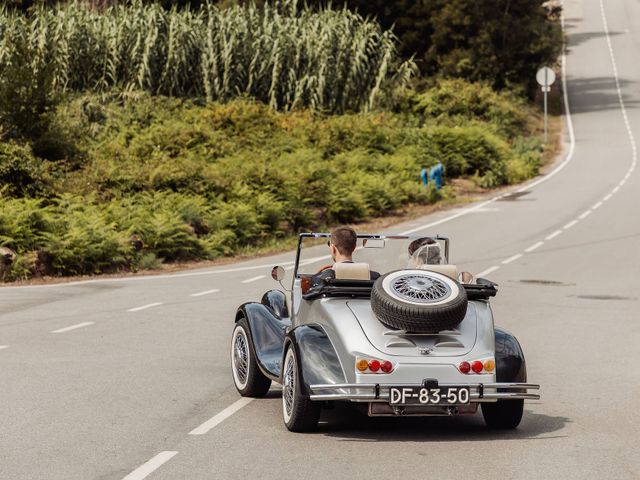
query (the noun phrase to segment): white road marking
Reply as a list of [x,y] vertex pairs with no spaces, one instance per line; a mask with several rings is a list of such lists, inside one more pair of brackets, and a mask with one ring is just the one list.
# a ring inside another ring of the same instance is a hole
[[126,310],[129,312],[136,312],[140,311],[157,306],[162,305],[162,302],[157,302],[148,304],[138,307],[133,308]]
[[588,210],[584,212],[578,217],[581,221],[582,220],[588,216],[592,213],[592,210]]
[[179,452],[175,451],[163,451],[158,454],[129,474],[122,480],[141,480],[145,478],[162,465],[175,456]]
[[[15,286],[3,286],[2,289],[24,289],[51,288],[75,286],[96,283],[107,283],[118,282],[139,281],[154,280],[171,279],[188,277],[212,275],[217,274],[238,272],[243,271],[271,269],[275,264],[272,263],[253,266],[228,268],[226,269],[197,271],[182,273],[155,275],[145,275],[132,277],[104,278],[89,280],[85,280],[62,283],[54,284]],[[293,264],[296,262],[290,261],[278,263],[283,266]]]
[[566,224],[563,228],[563,229],[567,229],[571,228],[578,223],[578,220],[572,220],[572,221]]
[[9,345],[0,345],[0,350],[4,349],[9,348]]
[[544,243],[544,241],[540,241],[525,249],[526,254],[527,253],[529,253],[537,249],[543,245]]
[[595,210],[601,207],[599,206],[602,206],[603,202],[604,201],[600,201],[598,202],[592,206],[591,210]]
[[228,418],[254,400],[253,398],[243,397],[238,400],[225,409],[190,432],[188,433],[191,435],[204,435]]
[[483,209],[476,210],[476,212],[489,213],[495,212],[499,212],[502,210],[498,208],[481,208]]
[[522,257],[524,255],[521,253],[519,253],[502,261],[502,264],[508,264]]
[[499,269],[501,267],[497,266],[493,266],[477,274],[476,277],[481,277],[489,274]]
[[192,294],[189,295],[192,297],[197,297],[206,295],[219,292],[221,290],[217,289],[211,289],[213,290],[209,290]]
[[[614,78],[619,104],[630,143],[632,151],[632,162],[629,171],[626,173],[630,174],[634,170],[637,163],[637,147],[633,131],[630,124],[622,94],[616,60],[614,55],[610,33],[605,10],[604,1],[600,0],[600,7],[603,27],[608,47],[613,70]],[[623,186],[628,176],[621,182]]]
[[626,184],[626,179],[624,179],[620,181],[619,184],[620,187],[624,186],[625,182]]
[[55,333],[55,334],[68,332],[69,331],[81,328],[92,325],[95,323],[93,322],[84,322],[77,324],[73,325],[59,329],[53,331],[50,333]]
[[605,202],[609,200],[613,196],[612,193],[610,193],[608,194],[604,197],[602,201]]
[[620,186],[616,186],[612,191],[611,193],[613,194],[617,193],[620,189],[621,188]]
[[241,283],[247,284],[245,283],[250,283],[266,278],[266,275],[260,275],[242,281]]
[[559,235],[564,231],[561,230],[556,230],[556,231],[549,235],[545,238],[545,241],[551,240]]

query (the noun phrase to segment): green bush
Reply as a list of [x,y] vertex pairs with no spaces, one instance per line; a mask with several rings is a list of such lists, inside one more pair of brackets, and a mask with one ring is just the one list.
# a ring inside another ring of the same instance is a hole
[[[428,204],[453,195],[449,186],[438,192],[431,186],[425,189],[420,180],[420,170],[442,162],[445,167],[445,184],[455,177],[469,176],[486,188],[521,180],[536,174],[540,159],[540,143],[522,138],[526,131],[508,96],[493,97],[481,86],[460,85],[462,99],[449,98],[448,107],[455,115],[436,110],[432,100],[404,111],[329,116],[313,111],[279,112],[247,98],[226,103],[201,103],[137,93],[128,97],[89,94],[69,97],[50,113],[50,131],[61,132],[60,143],[74,146],[53,163],[37,158],[17,143],[0,144],[2,171],[25,171],[23,180],[13,173],[6,174],[14,183],[3,188],[0,200],[0,244],[16,250],[18,257],[4,279],[24,278],[33,275],[63,275],[157,268],[165,261],[208,259],[275,244],[300,231],[322,229],[337,223],[351,223],[387,214],[410,203]],[[13,198],[26,194],[40,182],[47,189],[46,198]],[[423,99],[454,95],[453,83],[445,83],[438,94],[407,97]],[[496,118],[504,102],[510,109],[512,117],[502,128]],[[484,107],[472,106],[474,95],[485,98]],[[506,131],[510,129],[521,132],[515,137]],[[532,109],[521,106],[526,116]]]
[[46,163],[41,160],[34,157],[29,147],[17,144],[11,141],[9,142],[0,142],[0,186],[5,195],[18,196],[46,196],[50,187]]
[[19,253],[35,250],[41,247],[44,243],[44,233],[51,231],[53,219],[53,209],[49,206],[45,206],[42,200],[26,198],[22,199],[11,199],[0,196],[0,246],[5,246]]
[[409,98],[410,107],[412,111],[426,122],[446,123],[453,125],[463,125],[475,120],[495,125],[500,131],[511,137],[521,134],[526,125],[527,119],[527,109],[522,99],[506,91],[496,92],[489,85],[481,83],[470,83],[457,79],[440,81],[432,88],[421,94],[416,94]]
[[53,272],[64,275],[74,275],[119,270],[122,266],[127,265],[129,250],[126,237],[122,233],[117,231],[114,223],[110,221],[104,209],[81,198],[64,197],[56,204],[51,229],[44,234],[45,242],[42,248],[46,258],[50,260],[50,266]]

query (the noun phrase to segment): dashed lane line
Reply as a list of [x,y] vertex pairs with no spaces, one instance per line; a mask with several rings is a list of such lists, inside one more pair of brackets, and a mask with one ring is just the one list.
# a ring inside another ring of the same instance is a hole
[[133,308],[127,310],[127,312],[137,312],[164,304],[161,302],[154,302],[156,303],[152,303],[137,307]]
[[546,237],[545,236],[545,241],[549,241],[563,233],[563,231],[561,230],[557,230]]
[[242,281],[241,283],[245,284],[250,283],[266,278],[266,275],[260,275]]
[[243,397],[238,400],[190,432],[189,435],[204,435],[228,418],[254,400],[253,398]]
[[481,272],[476,275],[478,277],[482,277],[494,272],[500,268],[500,266],[493,266]]
[[603,205],[603,201],[599,201],[591,207],[592,210],[596,210],[602,206]]
[[62,328],[55,330],[54,329],[51,333],[57,334],[62,333],[63,333],[92,325],[94,325],[94,322],[83,322],[81,323]]
[[527,248],[525,250],[526,253],[529,253],[537,249],[543,245],[544,243],[544,241],[540,241]]
[[221,290],[218,289],[211,289],[213,290],[209,290],[192,294],[189,295],[192,297],[198,297],[210,294],[217,293]]
[[0,345],[0,350],[1,350],[9,348],[9,345]]
[[517,254],[502,261],[502,264],[508,264],[522,257],[523,256],[522,252]]
[[129,474],[122,480],[140,480],[144,479],[161,466],[175,456],[179,452],[175,451],[163,451],[158,454]]
[[563,227],[564,230],[569,229],[576,225],[579,221],[577,220],[572,220]]
[[579,215],[578,219],[581,220],[585,219],[588,216],[592,213],[592,210],[588,210]]

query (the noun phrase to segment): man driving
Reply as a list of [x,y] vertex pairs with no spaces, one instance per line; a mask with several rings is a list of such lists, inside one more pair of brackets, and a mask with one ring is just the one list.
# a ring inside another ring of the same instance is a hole
[[[337,263],[353,263],[353,253],[355,250],[357,242],[357,234],[353,228],[346,226],[341,226],[334,228],[331,232],[331,237],[328,243],[332,260],[334,264],[323,267],[319,271],[314,277],[314,285],[323,280],[331,279],[335,278],[335,272],[333,266]],[[370,271],[370,280],[376,280],[380,275],[378,272]]]

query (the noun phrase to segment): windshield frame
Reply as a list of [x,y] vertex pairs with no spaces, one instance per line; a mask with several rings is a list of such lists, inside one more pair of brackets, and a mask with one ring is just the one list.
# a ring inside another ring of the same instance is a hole
[[[357,239],[379,239],[412,240],[422,238],[428,236],[434,239],[434,240],[443,241],[445,245],[445,259],[448,265],[449,261],[449,238],[438,235],[397,235],[375,234],[357,234]],[[331,233],[327,232],[306,232],[304,233],[300,233],[299,236],[294,269],[294,278],[299,278],[303,275],[309,275],[307,274],[299,274],[298,272],[302,246],[302,243],[305,238],[331,238]]]

